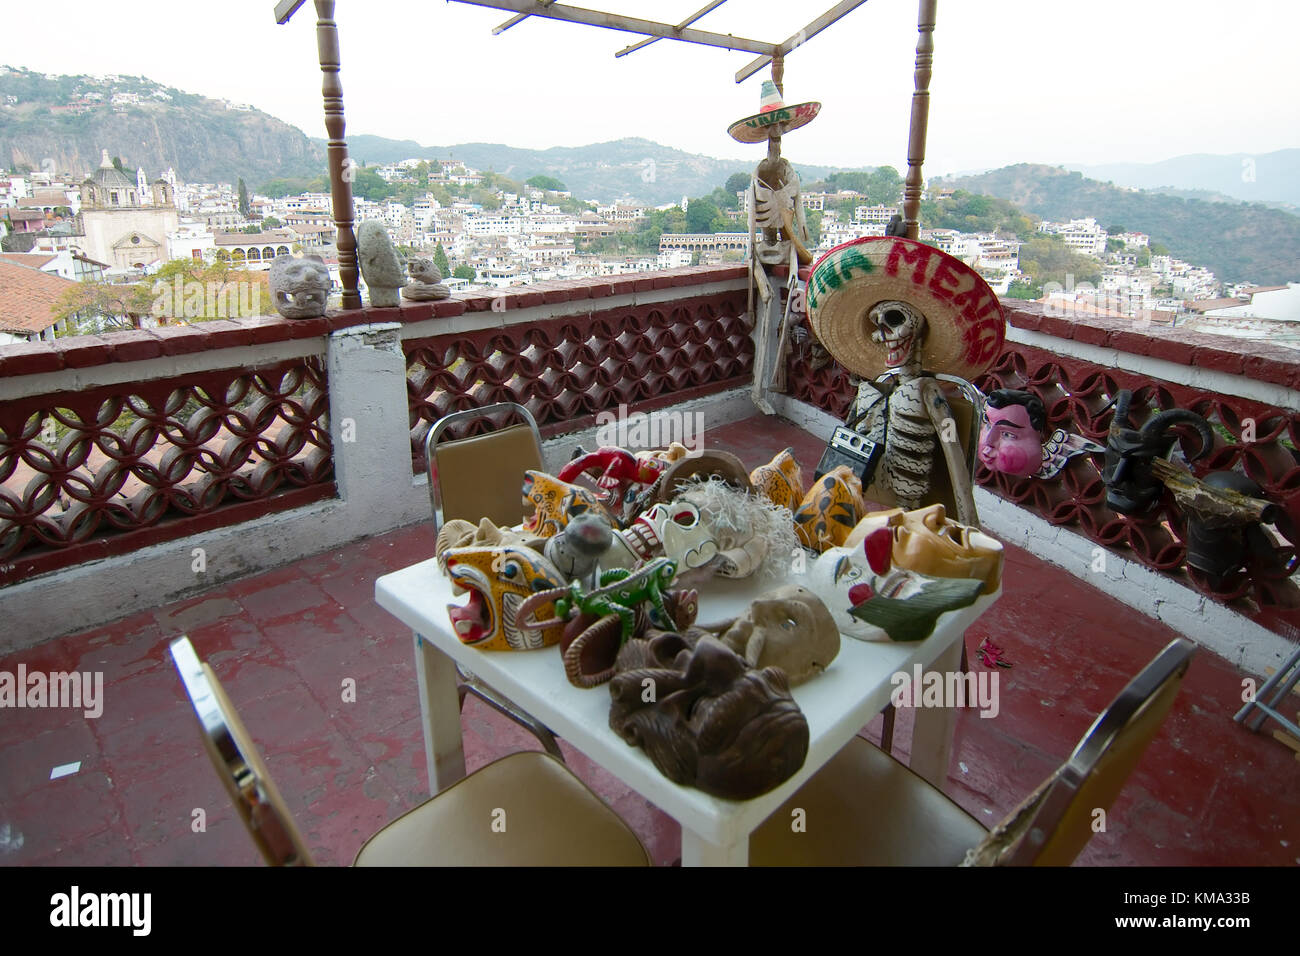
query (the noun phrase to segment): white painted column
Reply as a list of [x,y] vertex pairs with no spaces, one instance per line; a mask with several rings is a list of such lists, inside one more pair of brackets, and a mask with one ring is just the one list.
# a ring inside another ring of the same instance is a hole
[[326,351],[330,399],[330,428],[339,496],[343,502],[343,521],[356,536],[376,533],[407,523],[419,516],[418,507],[428,510],[427,500],[412,487],[409,417],[406,384],[406,365],[400,338],[400,324],[388,323],[345,328],[330,334]]

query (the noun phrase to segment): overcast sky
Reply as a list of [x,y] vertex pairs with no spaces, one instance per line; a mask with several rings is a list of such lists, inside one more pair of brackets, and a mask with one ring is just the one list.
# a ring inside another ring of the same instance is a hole
[[[1257,154],[1300,145],[1299,1],[1272,0],[941,0],[938,11],[926,171],[937,175],[1026,161],[1060,164],[1158,160],[1193,152]],[[635,135],[714,157],[758,161],[762,147],[738,145],[724,133],[728,124],[757,110],[762,73],[737,86],[733,75],[752,55],[664,40],[621,60],[612,54],[638,37],[609,30],[533,18],[494,38],[490,29],[510,16],[501,11],[440,0],[337,0],[348,133],[370,133],[435,145],[482,141],[526,147],[575,146]],[[312,0],[285,27],[274,24],[273,0],[105,4],[100,0],[63,0],[52,15],[38,3],[23,3],[32,20],[0,33],[0,63],[53,73],[139,74],[189,92],[247,102],[316,136],[324,135]],[[821,100],[822,115],[785,139],[784,154],[798,162],[846,166],[889,164],[904,170],[916,35],[917,0],[871,0],[788,56],[785,79],[786,101]],[[783,41],[834,1],[730,0],[696,26],[768,42]],[[662,20],[685,19],[704,0],[576,0],[575,5]]]

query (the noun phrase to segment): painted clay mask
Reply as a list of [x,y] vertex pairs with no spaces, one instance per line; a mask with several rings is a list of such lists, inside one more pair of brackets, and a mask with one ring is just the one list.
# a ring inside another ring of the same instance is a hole
[[750,473],[750,479],[755,492],[767,498],[775,504],[787,508],[793,513],[804,497],[802,470],[794,457],[792,448],[786,448],[765,465],[760,466]]
[[828,549],[809,568],[808,587],[824,600],[842,634],[863,641],[915,641],[930,636],[941,613],[974,603],[983,586],[982,581],[963,579],[935,579],[905,568],[888,566],[888,558],[880,555],[889,543],[889,529],[883,529],[859,546]]
[[743,657],[750,668],[778,667],[786,673],[793,687],[823,672],[838,654],[841,640],[839,629],[827,606],[812,592],[801,586],[787,585],[753,602],[744,615],[733,623],[722,636],[722,642]]
[[812,550],[823,551],[827,548],[843,545],[865,510],[863,503],[861,481],[847,466],[840,465],[823,475],[808,492],[794,515],[796,533],[801,544]]
[[[786,674],[778,668],[750,669],[741,657],[715,638],[701,637],[692,649],[680,635],[665,634],[654,642],[668,645],[663,653],[650,655],[649,665],[618,672],[611,682],[610,727],[631,745],[641,747],[659,770],[672,781],[724,798],[741,800],[762,795],[789,778],[804,764],[809,744],[808,722],[790,694]],[[618,658],[625,663],[633,650],[631,641]],[[675,651],[671,666],[655,666]],[[646,701],[645,688],[655,687],[654,700]]]
[[[468,601],[463,605],[447,605],[454,632],[463,643],[486,650],[529,650],[556,644],[563,634],[563,622],[544,628],[521,627],[517,612],[526,598],[537,592],[563,588],[568,582],[541,554],[526,547],[467,547],[450,549],[442,554],[439,560],[452,582],[454,593],[469,592]],[[549,603],[537,608],[539,621],[556,619],[554,603]]]
[[679,499],[666,504],[662,503],[654,505],[638,518],[637,522],[645,525],[662,546],[663,554],[673,560],[681,571],[688,571],[705,566],[719,553],[719,548],[713,531],[702,518],[699,509],[692,503]]
[[987,407],[985,420],[980,434],[978,452],[980,460],[989,468],[1006,474],[1024,476],[1036,474],[1042,465],[1042,441],[1038,430],[1032,425],[1028,409],[1023,405],[1011,404],[1001,408]]
[[985,594],[993,593],[1000,584],[1003,556],[1002,543],[977,530],[947,519],[944,505],[938,504],[911,511],[897,509],[873,513],[864,517],[845,542],[853,547],[881,529],[888,529],[893,538],[891,556],[892,564],[934,578],[965,578],[982,580]]
[[543,472],[528,470],[525,475],[522,491],[525,505],[533,506],[535,514],[524,522],[525,530],[539,537],[548,538],[561,532],[573,515],[590,512],[601,514],[613,525],[614,520],[591,490],[565,482]]

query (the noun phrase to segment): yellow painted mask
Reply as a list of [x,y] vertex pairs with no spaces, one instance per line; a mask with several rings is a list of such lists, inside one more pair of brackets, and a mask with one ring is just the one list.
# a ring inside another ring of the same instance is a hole
[[572,515],[591,511],[605,516],[613,528],[620,526],[599,501],[595,493],[583,487],[562,481],[544,472],[531,470],[526,471],[522,490],[524,504],[534,507],[534,515],[524,522],[524,530],[538,537],[549,538],[563,530]]
[[766,497],[777,505],[785,507],[793,513],[798,507],[804,496],[802,472],[792,453],[792,448],[787,448],[778,454],[767,464],[758,467],[751,472],[750,479],[755,492]]
[[865,512],[860,479],[846,466],[837,466],[815,482],[804,497],[794,516],[796,535],[805,547],[821,552],[829,548],[843,545]]
[[869,514],[859,522],[844,543],[855,548],[870,534],[880,528],[890,528],[893,533],[892,560],[894,565],[932,577],[980,579],[984,582],[983,593],[990,594],[997,590],[1000,583],[1004,553],[1001,543],[980,531],[955,522],[947,517],[944,505],[937,504],[912,511],[904,511],[898,508]]
[[[448,611],[454,630],[461,643],[487,650],[527,650],[545,647],[558,642],[563,635],[563,622],[544,629],[523,628],[518,623],[517,612],[524,600],[536,592],[567,587],[565,579],[541,554],[527,547],[476,547],[450,548],[438,558],[452,582],[454,593],[469,593],[469,600],[463,605],[449,604]],[[535,620],[553,620],[556,616],[554,602],[538,606]]]

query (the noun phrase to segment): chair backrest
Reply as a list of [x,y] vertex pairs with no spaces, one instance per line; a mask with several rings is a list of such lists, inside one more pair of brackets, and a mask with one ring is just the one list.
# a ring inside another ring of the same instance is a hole
[[1066,762],[1016,810],[974,851],[978,862],[1006,865],[1069,865],[1092,837],[1096,810],[1108,811],[1170,710],[1196,647],[1184,638],[1174,640],[1126,686],[1108,708],[1100,714]]
[[257,749],[215,674],[207,663],[201,662],[186,635],[171,642],[170,649],[199,723],[204,744],[215,769],[259,851],[269,865],[312,865],[312,858],[280,793],[273,783]]
[[[485,516],[502,527],[518,524],[528,513],[523,503],[522,489],[525,470],[543,470],[540,430],[531,414],[523,405],[505,402],[448,414],[433,424],[424,441],[435,536],[446,520],[460,518],[476,523]],[[511,412],[523,419],[522,423],[499,428],[490,433],[446,441],[439,440],[446,429],[460,421]]]

